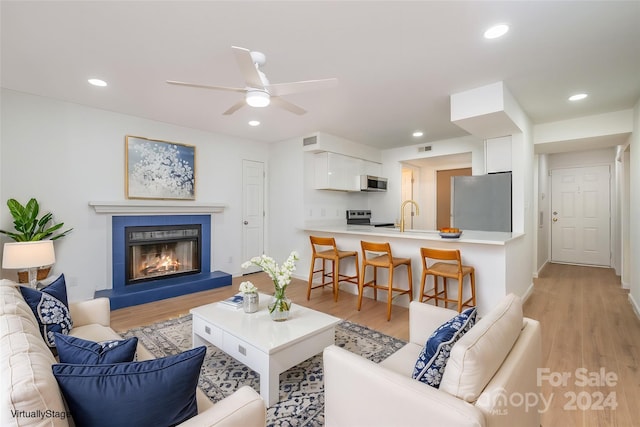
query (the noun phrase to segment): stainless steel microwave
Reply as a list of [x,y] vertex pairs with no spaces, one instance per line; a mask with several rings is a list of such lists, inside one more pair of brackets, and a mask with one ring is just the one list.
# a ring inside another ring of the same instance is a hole
[[360,175],[360,191],[369,191],[371,192],[376,191],[387,191],[387,178],[378,177],[369,175]]

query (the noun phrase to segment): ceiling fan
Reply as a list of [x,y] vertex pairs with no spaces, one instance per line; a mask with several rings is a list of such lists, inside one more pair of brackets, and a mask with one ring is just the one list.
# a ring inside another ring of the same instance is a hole
[[247,104],[253,107],[265,107],[272,104],[298,115],[306,114],[306,110],[281,98],[282,95],[292,94],[333,87],[337,84],[338,80],[334,78],[328,79],[302,81],[276,84],[270,84],[266,76],[260,69],[266,62],[266,56],[260,52],[253,52],[241,47],[232,46],[235,57],[246,84],[245,88],[226,87],[167,80],[168,84],[207,89],[229,91],[245,93],[245,99],[238,102],[225,111],[223,115],[230,115]]

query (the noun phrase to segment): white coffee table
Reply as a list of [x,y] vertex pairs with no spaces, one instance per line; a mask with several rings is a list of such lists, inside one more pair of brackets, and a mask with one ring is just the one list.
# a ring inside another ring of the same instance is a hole
[[267,305],[272,296],[260,294],[259,312],[247,314],[241,308],[236,309],[218,302],[190,309],[193,319],[193,331],[192,338],[194,347],[210,343],[260,374],[260,393],[268,407],[279,401],[279,374],[307,359],[321,352],[328,346],[335,343],[335,326],[341,319],[293,303],[289,319],[283,322],[272,321],[268,312]]

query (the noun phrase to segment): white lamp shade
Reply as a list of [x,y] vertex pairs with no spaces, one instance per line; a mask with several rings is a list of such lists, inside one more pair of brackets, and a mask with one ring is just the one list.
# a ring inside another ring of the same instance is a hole
[[256,107],[267,107],[270,103],[270,95],[266,92],[258,90],[249,90],[246,95],[246,102],[249,106]]
[[51,265],[55,263],[55,254],[52,240],[43,240],[42,241],[24,242],[5,243],[3,253],[2,267],[6,269],[16,269],[31,268]]

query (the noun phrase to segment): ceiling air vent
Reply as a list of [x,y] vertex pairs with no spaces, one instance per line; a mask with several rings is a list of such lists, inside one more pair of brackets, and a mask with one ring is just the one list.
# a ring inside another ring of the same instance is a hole
[[423,146],[418,148],[418,152],[428,152],[432,150],[432,146]]
[[316,135],[304,138],[303,139],[303,147],[305,147],[317,144],[318,143],[318,139],[317,135]]

